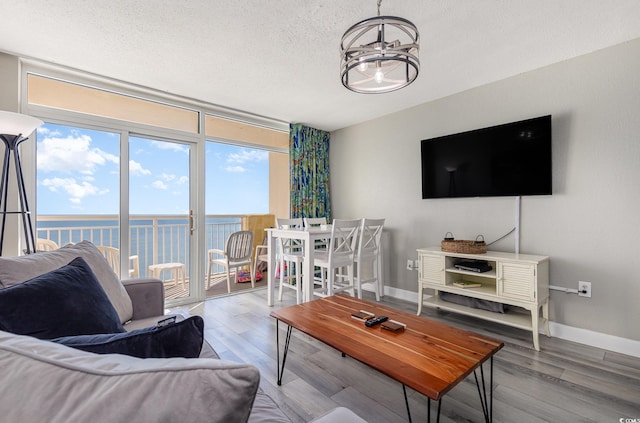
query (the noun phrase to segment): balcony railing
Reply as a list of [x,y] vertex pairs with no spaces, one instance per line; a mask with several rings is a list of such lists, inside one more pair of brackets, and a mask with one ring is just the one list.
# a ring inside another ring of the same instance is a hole
[[[138,255],[140,277],[147,277],[147,267],[152,264],[175,262],[184,263],[189,278],[189,219],[183,215],[164,215],[160,216],[134,215],[129,219],[129,247],[130,255]],[[120,248],[120,240],[119,217],[114,215],[46,216],[39,215],[37,222],[37,237],[51,240],[61,246],[86,240],[98,245]],[[241,229],[241,215],[207,215],[205,221],[206,249],[214,248],[223,249],[225,241],[231,233]],[[214,268],[215,273],[223,270]]]

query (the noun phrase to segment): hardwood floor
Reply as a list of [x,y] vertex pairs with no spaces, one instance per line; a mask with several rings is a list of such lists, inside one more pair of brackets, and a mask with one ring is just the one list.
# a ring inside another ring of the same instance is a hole
[[[306,422],[337,406],[348,407],[369,422],[406,422],[407,418],[401,385],[376,371],[305,335],[294,329],[281,387],[276,384],[276,321],[268,315],[272,309],[266,305],[266,288],[236,295],[213,299],[192,306],[190,312],[204,317],[206,338],[224,359],[250,363],[261,369],[261,386],[294,422]],[[622,419],[640,419],[640,359],[555,338],[541,337],[541,352],[535,352],[529,332],[438,310],[427,308],[421,315],[501,340],[506,346],[496,354],[494,364],[494,422],[507,423],[536,422],[618,422]],[[441,422],[482,422],[483,418],[474,377],[468,377],[443,398]],[[426,421],[427,399],[416,392],[408,390],[413,421]],[[387,297],[380,302],[388,306],[413,313],[417,310],[416,304]],[[285,292],[285,300],[277,302],[274,308],[295,304],[293,293]],[[287,327],[280,323],[281,343]],[[372,294],[364,299],[375,300]]]

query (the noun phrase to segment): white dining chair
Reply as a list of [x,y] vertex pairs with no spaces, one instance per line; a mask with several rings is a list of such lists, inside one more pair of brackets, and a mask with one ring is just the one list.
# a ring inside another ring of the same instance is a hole
[[325,217],[308,218],[306,217],[302,220],[304,220],[304,226],[307,228],[314,227],[318,227],[322,225],[327,224],[327,221]]
[[330,296],[343,291],[349,291],[352,296],[354,295],[354,260],[361,223],[360,219],[353,220],[343,219],[333,219],[331,234],[326,251],[318,250],[314,255],[314,265],[320,268],[321,287],[314,290],[314,295],[321,296]]
[[[303,218],[305,228],[309,229],[310,228],[319,228],[323,225],[327,225],[327,221],[326,217],[317,217],[313,218]],[[315,241],[314,248],[319,249],[326,248],[328,241],[327,239],[321,239]]]
[[[303,246],[300,241],[289,239],[279,238],[277,245],[278,247],[279,266],[277,267],[279,274],[279,300],[282,301],[283,292],[283,288],[289,288],[295,290],[297,304],[301,304],[302,294],[302,264],[304,257],[304,251]],[[303,218],[297,218],[287,219],[281,218],[276,218],[276,224],[279,229],[289,228],[292,229],[302,229],[303,225]]]
[[[381,240],[385,219],[370,219],[364,218],[361,222],[358,245],[354,259],[356,266],[356,287],[358,294],[358,298],[362,300],[362,291],[365,284],[372,284],[375,291],[376,301],[380,301],[380,296],[383,295],[383,289],[380,272],[380,254]],[[365,279],[370,269],[372,275]],[[370,268],[364,266],[372,266]],[[365,268],[367,272],[365,276]]]

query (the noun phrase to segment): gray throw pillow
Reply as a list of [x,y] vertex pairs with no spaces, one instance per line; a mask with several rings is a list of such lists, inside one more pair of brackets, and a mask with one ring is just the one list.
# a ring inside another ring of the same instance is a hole
[[116,312],[88,264],[82,258],[78,257],[65,266],[22,283],[0,290],[0,330],[22,335],[27,335],[42,339],[51,339],[65,336],[108,333],[125,332]]
[[117,312],[121,323],[125,323],[133,317],[133,306],[130,298],[119,279],[95,245],[88,241],[83,241],[78,243],[63,247],[57,250],[37,253],[18,257],[0,257],[0,286],[5,288],[25,281],[59,268],[67,264],[77,257],[81,257],[88,263]]

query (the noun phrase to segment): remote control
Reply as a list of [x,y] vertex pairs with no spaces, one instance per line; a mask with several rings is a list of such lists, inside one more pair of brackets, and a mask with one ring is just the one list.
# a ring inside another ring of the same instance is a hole
[[388,317],[386,316],[380,316],[372,318],[371,318],[366,321],[365,324],[368,327],[372,327],[377,325],[388,320]]

